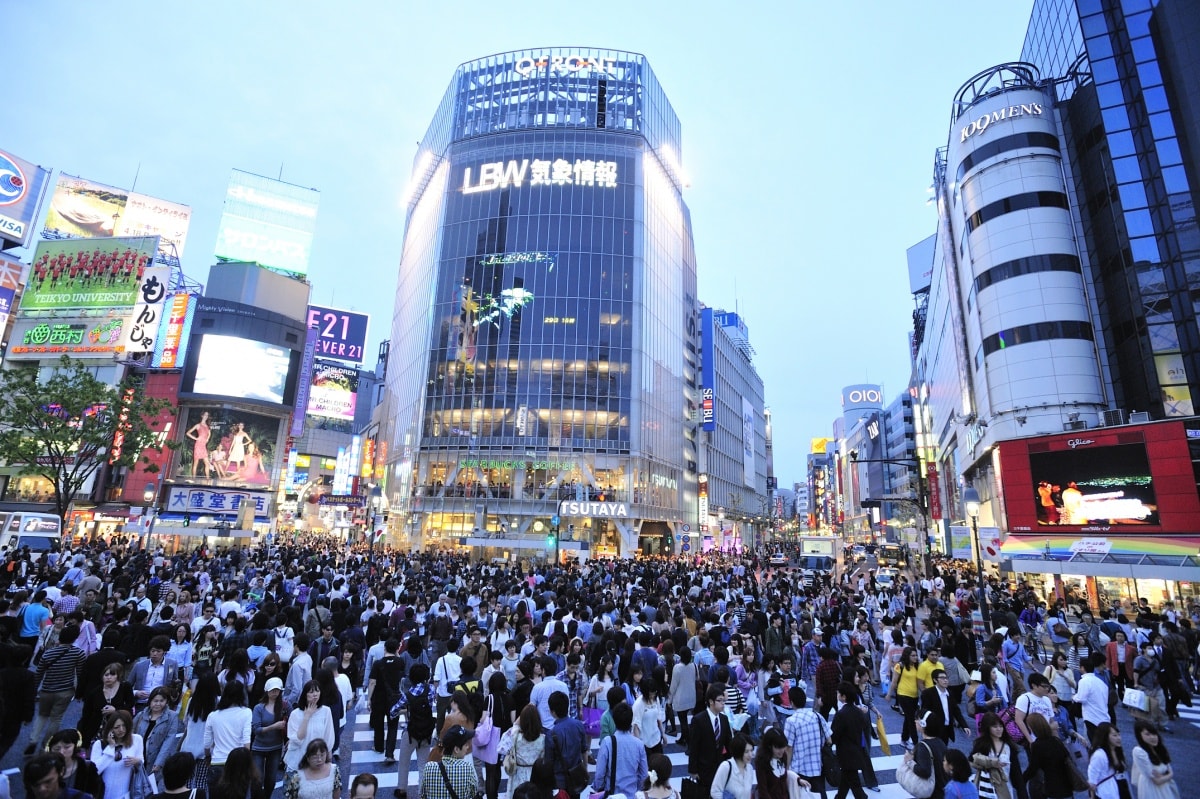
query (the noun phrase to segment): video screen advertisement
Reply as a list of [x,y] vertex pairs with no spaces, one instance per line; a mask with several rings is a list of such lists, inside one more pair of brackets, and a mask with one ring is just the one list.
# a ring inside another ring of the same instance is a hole
[[[354,368],[327,362],[315,361],[313,365],[311,386],[307,406],[307,415],[319,420],[328,420],[343,425],[348,432],[351,428],[355,417],[358,385],[358,371]],[[334,429],[335,425],[322,425],[327,429]]]
[[26,287],[19,302],[19,312],[73,309],[94,309],[133,308],[137,302],[142,278],[151,266],[160,240],[157,236],[144,237],[59,240],[44,240],[37,244]]
[[198,336],[198,348],[194,358],[189,358],[181,384],[181,391],[186,394],[196,394],[284,406],[291,405],[294,400],[301,352],[277,345],[233,335],[211,333]]
[[318,191],[234,169],[226,194],[224,208],[218,229],[215,255],[219,260],[254,262],[266,267],[302,275],[307,273],[316,221],[319,199]]
[[1009,441],[999,443],[1001,472],[1009,530],[1013,533],[1042,532],[1095,532],[1164,534],[1200,532],[1200,496],[1188,444],[1188,432],[1182,422],[1161,422],[1142,426],[1092,429],[1057,435]]
[[34,224],[50,175],[49,171],[0,149],[0,238],[18,246],[27,246],[32,238]]
[[286,418],[274,417],[215,404],[196,404],[181,409],[178,425],[182,435],[177,464],[172,476],[179,480],[225,486],[270,486],[272,473],[278,468],[277,458],[282,449],[281,437]]
[[75,238],[136,237],[159,236],[159,252],[166,256],[182,257],[190,223],[191,210],[188,206],[106,185],[64,173],[60,175],[51,200],[44,227],[48,233]]

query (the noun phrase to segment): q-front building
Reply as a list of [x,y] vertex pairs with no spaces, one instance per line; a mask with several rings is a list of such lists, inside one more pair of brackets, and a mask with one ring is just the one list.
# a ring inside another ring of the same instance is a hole
[[413,549],[470,549],[475,557],[627,556],[677,542],[683,524],[696,519],[698,386],[699,366],[695,261],[689,212],[682,197],[680,124],[644,55],[586,48],[552,48],[496,54],[459,66],[415,156],[393,318],[385,419],[390,544]]

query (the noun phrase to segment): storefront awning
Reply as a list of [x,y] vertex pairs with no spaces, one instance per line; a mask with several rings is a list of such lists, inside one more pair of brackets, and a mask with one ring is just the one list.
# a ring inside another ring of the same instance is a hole
[[1173,555],[1105,554],[1076,553],[1065,559],[1045,558],[1012,558],[1002,561],[1002,569],[1016,573],[1033,573],[1137,579],[1157,579],[1173,581],[1200,581],[1200,556],[1192,555],[1181,557]]

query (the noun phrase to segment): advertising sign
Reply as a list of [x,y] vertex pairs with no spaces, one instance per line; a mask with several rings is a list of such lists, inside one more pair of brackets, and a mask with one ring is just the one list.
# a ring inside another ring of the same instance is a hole
[[38,242],[28,282],[19,304],[20,312],[47,310],[133,308],[138,299],[141,282],[154,257],[159,241],[158,237],[82,239]]
[[220,260],[256,262],[264,266],[303,275],[307,273],[320,195],[314,190],[234,169],[226,194],[224,209],[218,229],[215,255]]
[[182,257],[190,222],[191,210],[188,206],[109,186],[63,173],[59,177],[45,222],[45,232],[61,237],[74,238],[136,237],[160,237],[158,252],[167,256]]
[[152,364],[155,368],[171,369],[180,368],[185,359],[190,330],[192,316],[196,304],[193,300],[193,295],[186,293],[178,293],[172,297],[164,312],[161,328],[155,342],[155,352]]
[[138,290],[138,297],[133,316],[128,327],[128,339],[125,351],[131,354],[153,352],[161,324],[170,276],[170,266],[152,266],[146,270]]
[[310,416],[350,422],[354,421],[358,383],[358,373],[356,369],[319,361],[314,363],[312,381],[307,408],[307,412]]
[[314,353],[316,357],[337,360],[355,364],[363,362],[366,343],[368,337],[369,315],[355,312],[314,305],[308,307],[307,326],[319,330]]
[[270,485],[280,447],[282,419],[215,405],[189,406],[181,413],[180,426],[184,433],[184,439],[174,477],[208,480],[211,485]]
[[842,391],[843,418],[857,420],[860,411],[881,409],[883,404],[882,386],[877,385],[863,384],[845,387]]
[[955,559],[964,560],[968,560],[972,559],[974,554],[973,550],[972,541],[971,528],[967,526],[952,525],[949,527],[950,541],[951,557]]
[[939,473],[935,464],[927,464],[927,482],[929,510],[930,518],[936,522],[938,520],[942,518],[942,510]]
[[743,484],[750,487],[755,487],[755,414],[753,406],[747,398],[741,397],[741,408],[743,448]]
[[301,356],[300,369],[295,406],[299,410],[293,414],[291,426],[288,433],[292,436],[300,436],[303,432],[306,413],[302,410],[307,408],[311,388],[314,363],[314,355],[319,333],[315,328],[309,327],[307,331],[305,346]]
[[1097,533],[1142,533],[1153,535],[1200,532],[1200,498],[1197,494],[1187,430],[1183,422],[1161,422],[1153,424],[1091,429],[1005,442],[1000,448],[1001,476],[1010,533],[1051,532],[1084,536]]
[[51,172],[0,149],[0,237],[19,246],[26,246],[32,237],[34,222]]
[[218,516],[238,514],[244,504],[253,504],[256,519],[266,522],[270,496],[264,492],[241,490],[202,488],[186,486],[172,486],[167,490],[166,513],[194,513]]
[[702,341],[701,374],[702,404],[702,428],[707,431],[712,431],[716,430],[715,411],[715,361],[716,355],[715,350],[713,308],[704,308],[701,312],[701,337]]
[[39,359],[48,355],[68,354],[78,357],[110,357],[115,353],[123,352],[125,344],[125,328],[129,320],[126,315],[111,317],[58,317],[51,319],[19,318],[13,328],[6,357],[15,360]]

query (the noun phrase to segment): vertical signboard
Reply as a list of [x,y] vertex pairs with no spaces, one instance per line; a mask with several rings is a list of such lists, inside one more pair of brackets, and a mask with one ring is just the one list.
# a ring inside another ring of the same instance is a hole
[[0,238],[18,246],[27,246],[32,237],[33,226],[49,176],[49,171],[0,149]]
[[167,288],[170,277],[170,266],[152,266],[145,271],[139,288],[133,317],[127,328],[126,352],[130,354],[150,353],[154,351],[163,314],[166,304]]
[[219,224],[215,254],[220,260],[256,262],[264,266],[301,275],[307,274],[320,194],[315,190],[234,169],[227,191],[223,213]]
[[742,396],[741,401],[742,435],[743,441],[743,480],[745,486],[755,487],[755,413],[752,403],[746,398]]
[[702,341],[701,380],[702,401],[701,406],[702,428],[707,431],[716,431],[715,416],[715,351],[713,310],[705,307],[701,312],[701,337]]
[[942,518],[942,510],[940,488],[940,480],[937,466],[930,463],[927,467],[927,486],[929,494],[929,512],[931,520],[935,522]]
[[180,368],[184,360],[190,327],[191,313],[194,309],[195,304],[192,300],[192,295],[187,293],[178,293],[173,296],[165,308],[160,332],[156,338],[152,365],[156,368],[171,369]]
[[305,411],[308,405],[313,376],[314,360],[314,354],[319,334],[315,328],[310,327],[307,332],[304,350],[302,356],[299,376],[297,384],[297,392],[291,428],[289,434],[293,436],[300,436],[303,432],[304,427]]

